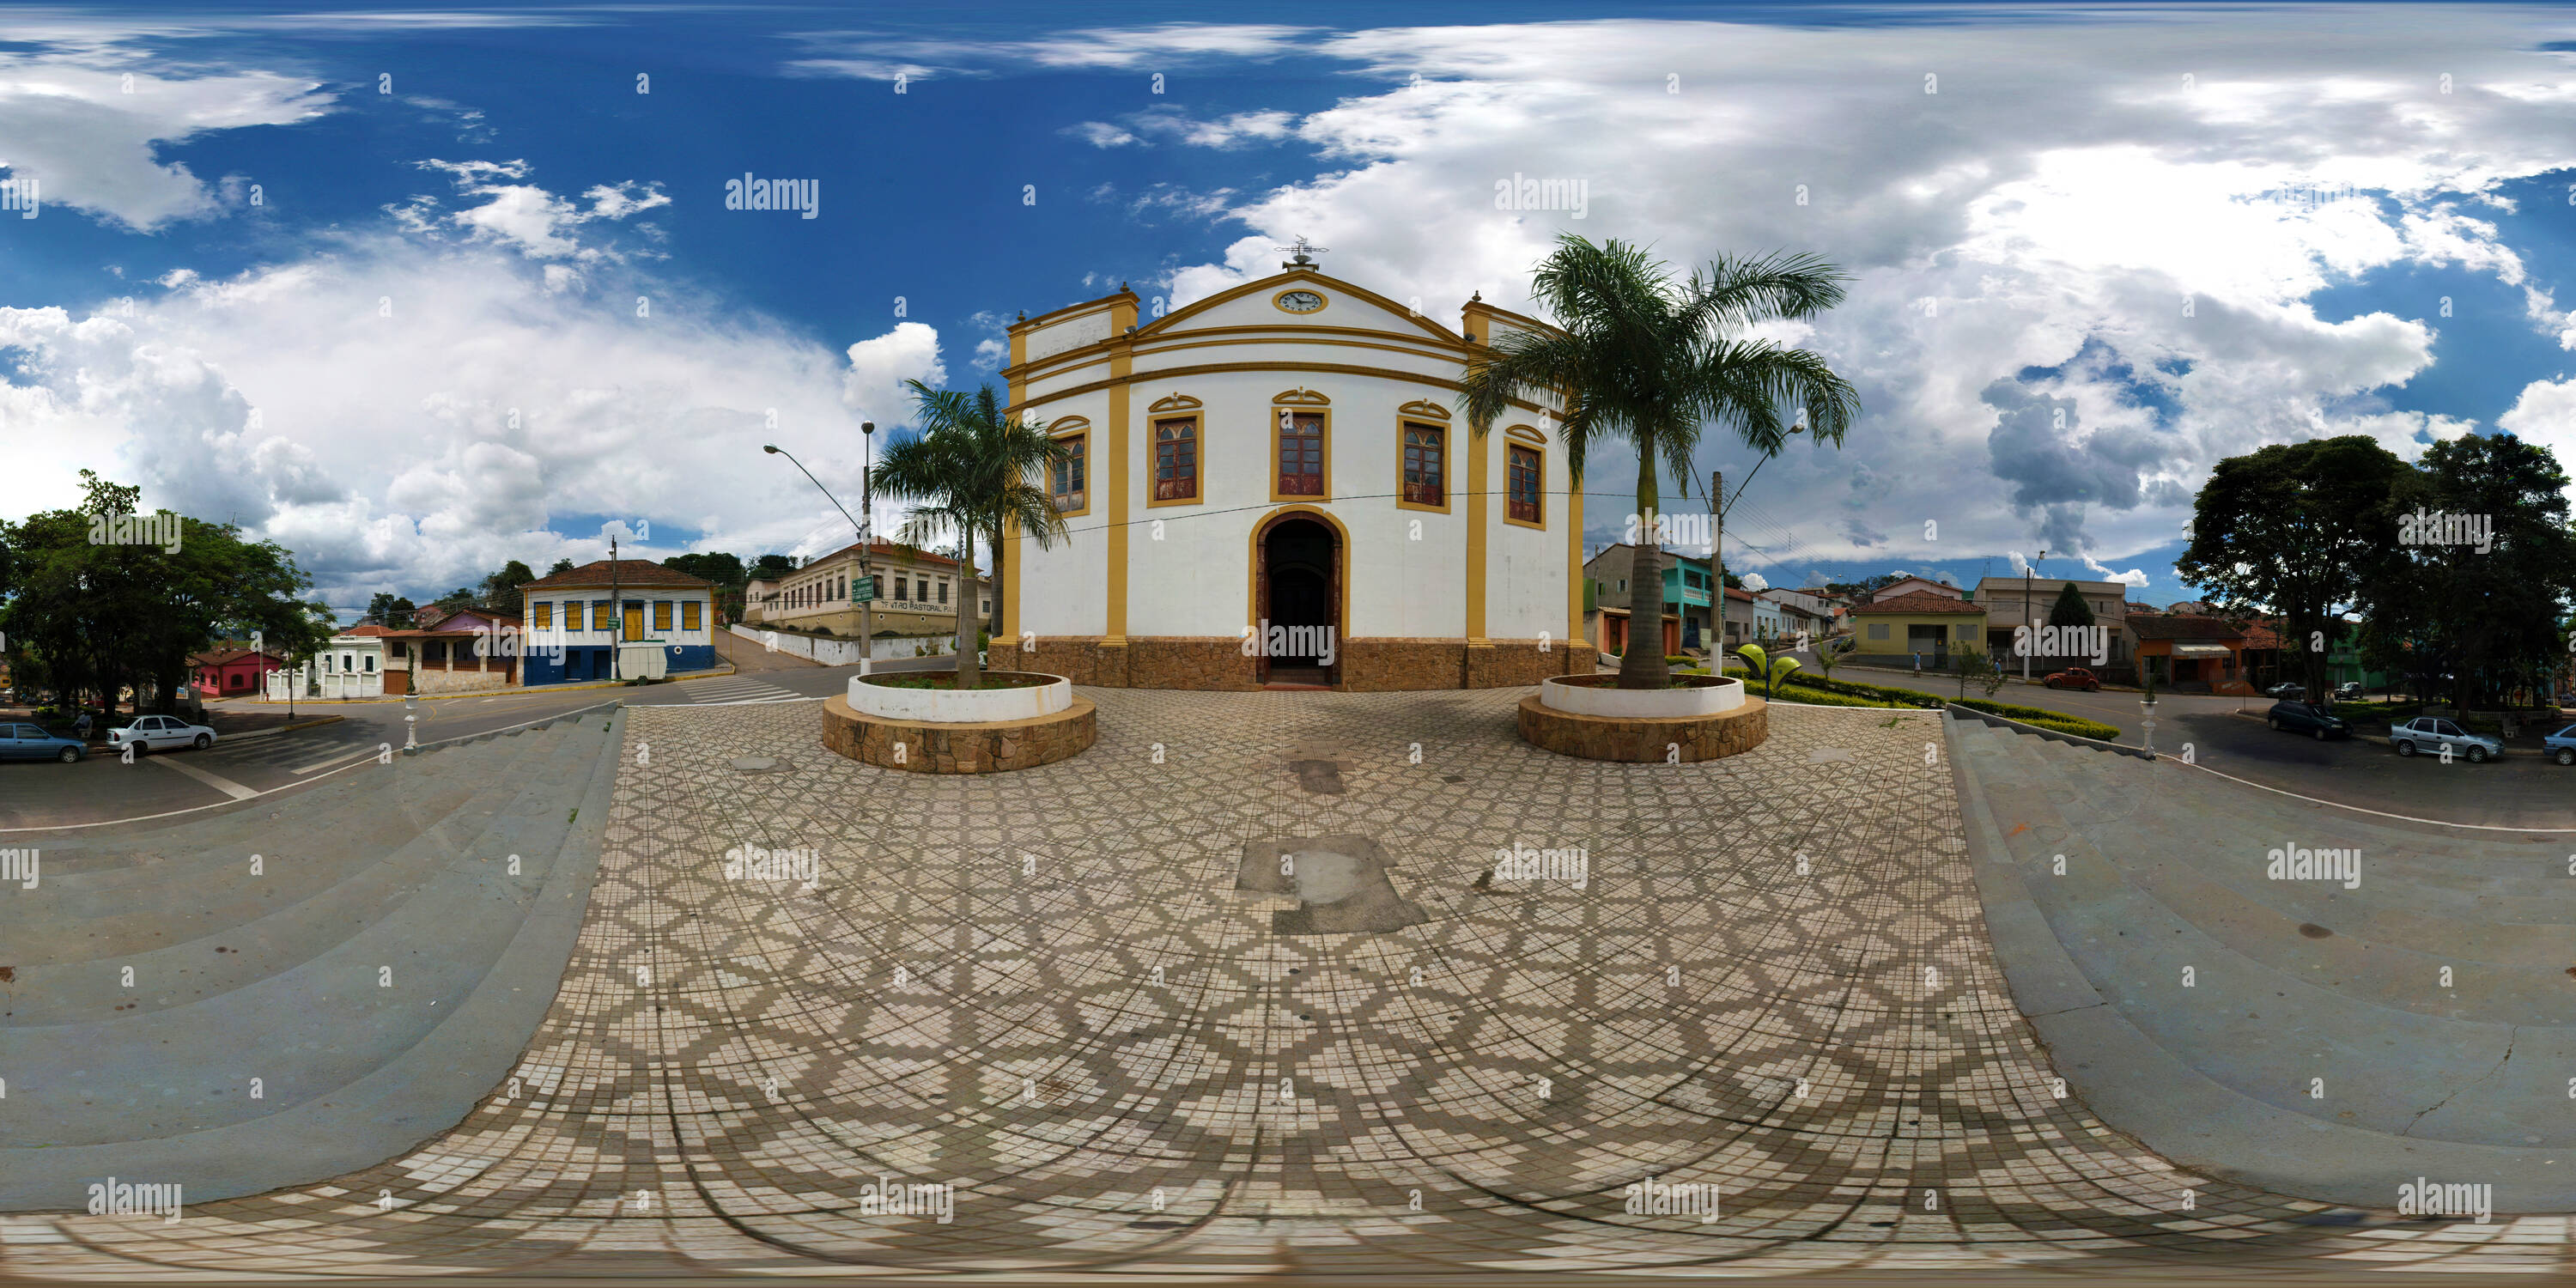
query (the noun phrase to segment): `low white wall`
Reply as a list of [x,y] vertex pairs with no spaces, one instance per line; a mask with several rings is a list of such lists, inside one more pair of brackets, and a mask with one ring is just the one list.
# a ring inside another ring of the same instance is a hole
[[945,723],[969,723],[1031,719],[1068,709],[1072,699],[1070,681],[1061,678],[1036,687],[966,690],[883,686],[854,677],[847,684],[847,702],[855,712],[884,719]]
[[[861,658],[860,642],[856,640],[821,639],[736,624],[728,627],[735,635],[775,650],[807,658],[827,666],[855,665]],[[954,634],[926,637],[899,637],[876,640],[870,656],[874,661],[915,657],[917,647],[929,646],[935,655],[954,654]]]

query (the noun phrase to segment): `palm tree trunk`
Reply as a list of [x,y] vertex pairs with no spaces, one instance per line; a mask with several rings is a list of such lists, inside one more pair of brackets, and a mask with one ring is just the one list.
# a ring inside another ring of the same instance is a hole
[[974,569],[972,557],[976,524],[960,524],[962,536],[960,569],[963,586],[957,602],[957,651],[958,655],[956,688],[962,690],[977,688],[980,676],[976,644],[977,615],[973,587]]
[[1002,617],[1005,575],[1002,557],[1002,533],[1000,525],[995,525],[990,533],[991,547],[996,556],[996,565],[992,580],[994,596],[989,616],[987,629],[992,640],[998,644],[1004,637],[1004,623]]
[[[1637,489],[1637,512],[1642,523],[1641,538],[1633,548],[1629,629],[1616,686],[1621,689],[1663,689],[1670,683],[1662,636],[1662,591],[1660,545],[1653,519],[1660,502],[1652,439],[1641,434],[1639,443],[1640,467]],[[1712,657],[1722,657],[1721,642],[1711,646]]]

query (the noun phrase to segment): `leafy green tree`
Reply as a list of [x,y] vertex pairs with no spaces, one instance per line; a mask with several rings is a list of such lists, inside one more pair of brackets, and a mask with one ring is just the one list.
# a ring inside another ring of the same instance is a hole
[[746,580],[758,579],[775,580],[795,571],[798,565],[792,556],[780,553],[767,553],[757,556],[746,572]]
[[954,534],[965,591],[957,597],[957,689],[974,689],[980,680],[976,648],[975,548],[979,537],[997,537],[1008,526],[1016,526],[1043,549],[1067,531],[1044,483],[1044,472],[1066,457],[1069,449],[1047,436],[1040,424],[1003,416],[989,386],[976,395],[932,389],[916,380],[906,382],[916,401],[919,432],[893,442],[873,470],[873,487],[890,497],[915,503],[903,530],[906,542],[930,541]]
[[520,607],[519,587],[539,578],[524,562],[513,559],[483,579],[479,588],[479,601],[482,606],[498,611],[517,612]]
[[370,598],[368,606],[361,619],[361,623],[389,626],[396,596],[391,592],[376,592]]
[[392,602],[388,616],[383,624],[390,628],[403,630],[416,629],[417,605],[407,597],[396,597]]
[[[1844,276],[1818,257],[1782,254],[1756,259],[1720,258],[1682,283],[1640,247],[1564,234],[1533,276],[1532,293],[1562,329],[1508,330],[1481,339],[1468,361],[1459,402],[1478,439],[1525,398],[1563,397],[1565,453],[1576,487],[1593,447],[1624,439],[1637,455],[1636,514],[1660,511],[1659,468],[1672,472],[1685,498],[1703,423],[1715,422],[1767,457],[1777,453],[1797,429],[1783,412],[1797,407],[1817,441],[1840,443],[1859,402],[1854,388],[1817,354],[1745,335],[1756,324],[1774,319],[1809,320],[1842,301]],[[1663,581],[1658,543],[1635,542],[1630,581],[1632,622],[1661,621]],[[1617,685],[1624,689],[1659,689],[1668,685],[1668,664],[1656,648],[1630,648],[1623,655]]]
[[[2452,698],[2464,707],[2499,700],[2511,689],[2533,687],[2564,658],[2558,624],[2576,598],[2576,536],[2569,531],[2568,476],[2551,451],[2508,434],[2473,434],[2433,445],[2396,491],[2386,546],[2372,567],[2362,595],[2365,654],[2397,662],[2422,678],[2417,687],[2427,696],[2445,673],[2454,676]],[[2467,539],[2470,526],[2484,529],[2484,549]]]
[[[2396,536],[2392,503],[2408,466],[2368,436],[2348,435],[2265,447],[2250,454],[2222,459],[2196,497],[2189,544],[2174,566],[2180,579],[2206,588],[2214,605],[2231,614],[2273,613],[2297,637],[2338,629],[2340,611],[2356,602],[2373,567],[2389,556]],[[2323,692],[2325,653],[2302,653],[2303,681],[2310,692]]]
[[2046,624],[2057,627],[2091,627],[2095,622],[2095,615],[2073,582],[2065,582],[2052,605]]
[[547,574],[549,577],[572,572],[575,567],[574,562],[567,557],[556,560],[550,567]]
[[0,630],[35,657],[47,681],[75,704],[91,694],[112,713],[119,693],[131,685],[138,714],[148,692],[166,705],[188,677],[187,656],[216,640],[260,635],[270,650],[300,657],[328,641],[330,609],[302,598],[312,583],[275,542],[243,542],[237,528],[180,517],[178,550],[152,545],[91,543],[93,516],[135,513],[141,489],[108,482],[84,470],[84,508],[35,514],[13,529],[14,592],[0,611]]

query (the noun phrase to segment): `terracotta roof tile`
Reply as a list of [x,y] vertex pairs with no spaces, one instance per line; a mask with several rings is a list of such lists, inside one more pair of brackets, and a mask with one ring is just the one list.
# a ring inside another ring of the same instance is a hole
[[1852,615],[1925,615],[1986,616],[1984,607],[1947,596],[1926,592],[1912,592],[1853,607],[1850,611]]
[[[711,582],[648,560],[621,559],[616,561],[616,580],[620,587],[710,588]],[[610,561],[603,559],[521,585],[520,592],[599,588],[608,588],[611,578]]]

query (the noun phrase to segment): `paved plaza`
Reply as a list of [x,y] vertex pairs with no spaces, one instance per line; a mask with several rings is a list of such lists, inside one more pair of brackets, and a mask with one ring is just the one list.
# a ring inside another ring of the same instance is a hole
[[929,777],[867,768],[822,751],[813,703],[630,709],[597,885],[560,991],[512,1076],[451,1132],[335,1182],[189,1207],[184,1218],[0,1215],[0,1268],[58,1275],[509,1272],[1072,1276],[1500,1272],[1709,1275],[1841,1269],[2568,1269],[2567,1217],[2425,1222],[2274,1194],[2177,1169],[2093,1116],[2017,1012],[1989,945],[1939,719],[1930,713],[1774,707],[1768,744],[1739,758],[1686,766],[1595,764],[1533,750],[1513,735],[1514,690],[1383,695],[1083,691],[1099,703],[1099,743],[1079,758],[1007,776]]

